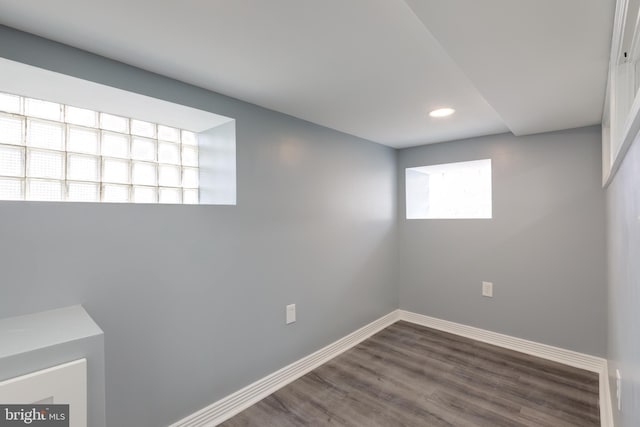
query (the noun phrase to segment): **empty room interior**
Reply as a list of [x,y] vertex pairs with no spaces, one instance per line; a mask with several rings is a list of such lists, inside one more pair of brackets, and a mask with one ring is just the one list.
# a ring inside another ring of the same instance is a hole
[[573,426],[640,427],[640,141],[640,2],[635,0],[296,0],[188,1],[0,0],[0,425],[89,427],[336,426]]

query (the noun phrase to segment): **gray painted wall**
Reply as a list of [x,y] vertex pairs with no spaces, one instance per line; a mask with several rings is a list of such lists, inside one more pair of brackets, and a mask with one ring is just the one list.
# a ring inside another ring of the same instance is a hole
[[[17,202],[0,202],[0,262],[3,283],[0,289],[0,318],[73,304],[83,304],[105,332],[107,387],[107,425],[155,426],[168,424],[313,351],[397,307],[532,340],[604,356],[606,319],[604,193],[600,185],[600,130],[596,127],[524,137],[500,135],[395,151],[391,149],[20,32],[0,26],[0,56],[93,81],[236,118],[238,206],[163,206]],[[478,159],[493,159],[493,220],[404,220],[404,167]],[[284,326],[284,305],[298,304],[298,323]],[[480,281],[494,281],[494,299],[480,296]]]
[[[599,126],[523,137],[505,134],[400,150],[398,163],[399,285],[400,308],[419,313],[594,355],[604,355],[606,343],[605,226],[604,192],[601,187],[601,139]],[[492,158],[493,219],[459,220],[405,220],[404,169],[408,167],[479,159]],[[494,298],[481,297],[481,281],[494,282]]]
[[[183,206],[0,202],[0,271],[0,318],[81,303],[105,332],[108,426],[162,427],[341,337],[398,307],[394,282],[396,215],[396,155],[394,150],[23,33],[0,26],[0,56],[62,73],[236,118],[238,206]],[[284,326],[285,304],[297,303],[298,323]]]
[[[619,427],[635,427],[640,425],[640,143],[636,140],[629,150],[612,182],[607,189],[608,282],[609,286],[608,345],[609,373],[615,425]],[[622,412],[617,411],[615,369],[620,369],[622,380]]]

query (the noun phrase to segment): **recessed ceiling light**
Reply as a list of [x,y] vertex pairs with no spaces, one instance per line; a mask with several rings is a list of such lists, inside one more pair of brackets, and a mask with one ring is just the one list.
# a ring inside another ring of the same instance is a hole
[[432,117],[438,117],[436,118],[443,117],[444,117],[452,115],[455,111],[454,109],[450,108],[441,108],[432,111],[428,114]]

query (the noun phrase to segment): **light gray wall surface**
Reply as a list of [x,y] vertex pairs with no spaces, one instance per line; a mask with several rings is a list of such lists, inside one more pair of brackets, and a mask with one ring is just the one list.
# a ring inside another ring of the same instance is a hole
[[[0,202],[0,271],[0,318],[81,303],[105,332],[108,426],[162,427],[341,337],[398,307],[394,282],[396,218],[396,153],[391,149],[20,32],[0,26],[0,56],[36,66],[235,118],[237,142],[237,206],[194,206]],[[285,327],[285,304],[297,303],[298,322]]]
[[[399,229],[398,239],[400,308],[439,318],[594,355],[604,355],[606,343],[605,225],[604,192],[601,187],[601,139],[599,126],[521,137],[505,134],[400,150],[398,171]],[[407,167],[474,160],[492,158],[493,219],[461,219],[449,220],[429,219],[405,220],[404,172]],[[481,297],[481,281],[494,282],[494,298]]]
[[[607,189],[608,284],[608,355],[611,392],[615,425],[619,427],[636,427],[640,425],[640,143],[636,140],[630,148],[617,173]],[[622,412],[617,410],[615,369],[620,369],[622,380]]]

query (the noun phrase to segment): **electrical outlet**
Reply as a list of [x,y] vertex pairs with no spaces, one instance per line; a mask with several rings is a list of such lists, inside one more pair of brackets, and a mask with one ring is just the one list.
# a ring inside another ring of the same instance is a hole
[[290,324],[295,322],[296,320],[296,306],[295,304],[291,304],[286,306],[286,324]]
[[486,297],[493,297],[493,283],[491,282],[484,282],[483,280],[482,285],[482,295]]
[[617,405],[618,411],[621,411],[621,401],[622,401],[621,397],[622,387],[622,381],[621,374],[619,369],[616,369],[616,389]]

